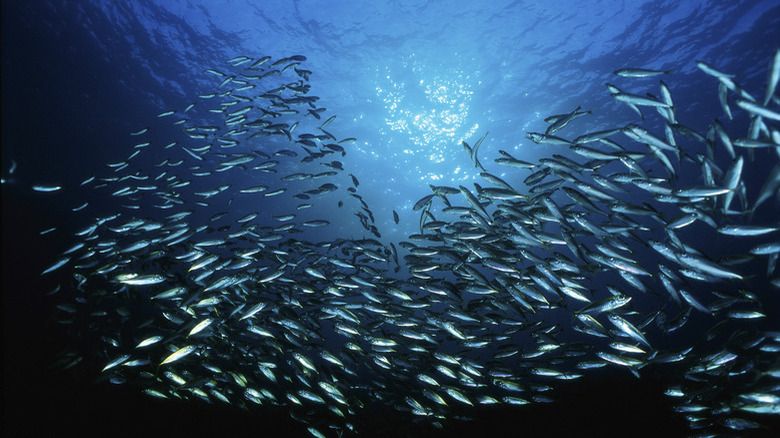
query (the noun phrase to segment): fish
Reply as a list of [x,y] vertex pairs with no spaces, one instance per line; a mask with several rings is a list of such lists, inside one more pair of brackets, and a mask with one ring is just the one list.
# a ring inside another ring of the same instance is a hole
[[614,74],[619,76],[632,78],[649,77],[661,75],[666,74],[671,74],[672,70],[654,70],[639,68],[624,68],[614,71]]
[[641,343],[649,348],[652,348],[650,344],[640,330],[639,330],[632,324],[623,318],[615,314],[611,313],[607,315],[607,319],[616,326],[616,327],[636,341]]
[[527,138],[538,144],[543,144],[566,145],[571,145],[572,142],[562,138],[556,136],[545,134],[538,133],[534,132],[528,132],[526,135]]
[[629,104],[637,106],[648,106],[662,108],[669,108],[668,104],[649,97],[646,97],[628,93],[622,92],[612,93],[611,95],[615,100]]
[[135,348],[143,348],[157,343],[163,339],[163,337],[158,335],[157,335],[145,339],[140,342],[139,343]]
[[478,139],[474,146],[470,150],[470,154],[472,162],[476,168],[480,168],[484,170],[484,168],[479,161],[478,156],[477,157],[479,147],[487,136],[489,132],[487,130],[483,136]]
[[750,236],[760,236],[773,233],[780,230],[780,226],[765,226],[728,224],[717,227],[717,231],[722,234],[732,236],[739,236],[743,237]]
[[190,345],[183,347],[178,349],[173,353],[164,359],[159,365],[163,365],[177,361],[185,357],[195,351],[195,347]]
[[35,185],[31,188],[35,191],[45,193],[61,191],[62,187],[58,185]]
[[695,62],[698,68],[699,68],[706,73],[717,78],[730,78],[734,77],[734,75],[722,73],[709,65],[703,61],[696,60]]
[[559,116],[555,118],[545,131],[545,135],[549,135],[554,133],[562,129],[566,126],[573,120],[587,114],[591,114],[591,111],[584,111],[580,112],[581,106],[577,106],[571,113],[564,115]]
[[213,319],[210,318],[206,318],[191,329],[191,330],[188,334],[188,336],[192,336],[202,331],[212,324],[213,320]]
[[780,81],[780,48],[776,48],[768,70],[766,90],[764,99],[762,103],[764,107],[766,107],[776,92],[778,82]]
[[[774,414],[776,380],[780,375],[774,364],[780,336],[763,325],[778,316],[765,299],[777,286],[780,226],[771,214],[777,207],[780,169],[775,147],[777,52],[770,63],[764,101],[753,99],[727,75],[702,62],[693,74],[715,76],[718,84],[701,100],[733,103],[737,118],[720,123],[707,105],[696,107],[696,119],[712,114],[708,123],[684,125],[691,102],[660,81],[660,96],[626,93],[608,84],[609,96],[638,112],[643,120],[626,124],[578,107],[545,118],[545,132],[526,131],[519,140],[550,146],[534,158],[500,150],[482,163],[478,158],[488,130],[471,146],[463,140],[462,164],[478,170],[459,183],[429,185],[419,199],[391,208],[393,222],[364,195],[374,182],[356,178],[351,149],[364,145],[355,137],[343,138],[318,97],[311,95],[305,56],[239,56],[204,71],[213,83],[186,108],[188,119],[176,120],[177,109],[149,117],[175,128],[131,131],[127,154],[101,166],[81,184],[85,203],[73,211],[76,232],[65,236],[71,240],[43,273],[65,277],[57,310],[67,333],[100,334],[99,348],[64,356],[61,364],[101,363],[104,380],[135,386],[150,397],[197,400],[245,409],[284,408],[314,436],[368,432],[359,427],[361,415],[379,405],[445,430],[460,413],[473,413],[478,405],[518,406],[555,400],[554,381],[588,378],[594,369],[606,368],[640,377],[650,365],[677,377],[666,395],[675,399],[675,415],[708,433],[753,428],[730,413]],[[382,236],[408,206],[420,213],[419,228],[395,241]],[[620,77],[674,77],[676,70],[616,69]],[[593,114],[586,126],[571,121]],[[147,154],[156,155],[149,166],[140,165]],[[91,218],[104,204],[109,213]]]
[[[59,269],[67,264],[71,259],[70,257],[63,257],[52,265],[44,270],[40,275],[44,275]],[[46,233],[41,233],[44,234]]]
[[116,276],[116,280],[122,283],[130,285],[150,285],[157,284],[161,283],[165,281],[165,277],[161,275],[157,274],[142,275],[134,273],[128,274],[121,274]]

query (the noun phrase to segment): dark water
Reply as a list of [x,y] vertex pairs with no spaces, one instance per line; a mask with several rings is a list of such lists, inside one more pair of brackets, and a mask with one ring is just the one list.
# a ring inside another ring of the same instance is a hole
[[[46,277],[39,274],[76,242],[71,235],[96,217],[121,209],[119,200],[90,193],[78,185],[89,176],[108,174],[107,164],[125,160],[136,141],[129,133],[149,126],[157,144],[176,137],[181,131],[155,115],[170,108],[182,109],[219,85],[205,69],[221,69],[235,56],[307,56],[301,67],[312,71],[309,95],[318,96],[317,106],[327,108],[320,122],[336,114],[328,129],[339,138],[355,137],[341,161],[345,170],[336,177],[342,190],[320,196],[312,213],[301,213],[301,220],[326,219],[332,222],[325,232],[305,234],[312,241],[374,237],[352,215],[356,202],[345,193],[352,173],[361,183],[356,189],[373,211],[383,243],[398,242],[419,231],[419,213],[411,207],[430,191],[429,184],[450,186],[483,184],[459,142],[473,143],[489,130],[480,153],[481,163],[511,184],[519,186],[528,174],[494,164],[500,149],[530,163],[559,152],[524,138],[527,131],[544,132],[546,116],[570,112],[579,104],[594,115],[571,123],[579,133],[640,122],[635,114],[609,97],[605,82],[637,92],[657,92],[657,79],[620,79],[611,72],[624,66],[673,70],[664,80],[672,91],[680,122],[703,133],[714,119],[727,120],[718,102],[716,79],[701,72],[693,61],[702,60],[724,72],[735,74],[741,88],[762,97],[769,61],[780,40],[780,5],[773,1],[738,2],[581,2],[481,4],[477,2],[373,2],[362,8],[347,2],[263,2],[261,6],[228,2],[3,2],[2,6],[2,132],[4,429],[17,436],[94,431],[121,435],[306,435],[305,429],[284,408],[265,406],[247,411],[214,403],[162,401],[146,396],[134,385],[112,385],[97,376],[104,363],[86,363],[63,372],[51,366],[64,350],[101,348],[95,339],[73,337],[56,322],[61,296],[46,293],[71,280],[66,269]],[[451,420],[443,432],[379,402],[368,406],[359,414],[360,433],[369,436],[493,436],[538,436],[563,433],[608,436],[683,436],[691,432],[664,391],[680,377],[675,367],[650,364],[638,379],[621,367],[610,366],[589,372],[582,379],[554,384],[553,403],[468,409],[451,400]],[[776,332],[779,302],[762,266],[751,266],[749,287],[760,296],[767,317],[750,328]],[[752,245],[698,233],[702,228],[681,229],[680,238],[708,254],[745,254]],[[695,314],[684,330],[671,335],[649,334],[652,342],[677,350],[698,341],[714,321]],[[778,157],[763,149],[742,179],[750,190],[759,190]],[[286,199],[277,203],[235,202],[229,212],[237,218],[258,208],[277,214],[293,210],[300,200]],[[221,184],[254,185],[264,181],[244,174],[216,175],[192,184],[204,190]],[[777,224],[780,214],[775,196],[753,219],[758,224]],[[770,435],[777,427],[776,415],[760,417],[763,427],[749,436]],[[750,121],[741,111],[729,129],[744,133]],[[552,313],[546,323],[571,325],[570,314]],[[33,184],[63,186],[56,195],[31,190]],[[85,200],[92,202],[86,219],[70,211]],[[638,295],[633,303],[641,310],[653,307],[650,299]],[[689,166],[691,185],[701,184],[699,167]],[[205,222],[215,211],[206,209],[193,216],[193,222]],[[663,130],[647,109],[647,129]],[[142,158],[155,165],[163,156],[151,153]],[[729,159],[720,154],[717,163],[727,170]],[[276,138],[267,150],[287,147]],[[393,223],[392,210],[399,212],[400,224]]]

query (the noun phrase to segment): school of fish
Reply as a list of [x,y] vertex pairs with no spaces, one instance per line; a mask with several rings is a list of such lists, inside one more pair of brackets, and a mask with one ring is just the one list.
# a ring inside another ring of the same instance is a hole
[[[77,187],[34,186],[40,192],[78,191],[86,198],[72,209],[85,222],[71,246],[42,275],[68,270],[72,285],[61,285],[60,323],[76,337],[94,339],[101,348],[63,354],[59,367],[99,362],[100,379],[137,386],[154,398],[199,400],[256,409],[281,405],[316,438],[360,432],[360,410],[375,404],[392,407],[403,418],[445,428],[453,411],[463,414],[476,405],[519,405],[551,402],[561,381],[584,378],[591,369],[613,367],[640,377],[645,367],[662,367],[677,374],[666,393],[695,436],[735,436],[762,428],[762,418],[780,415],[780,332],[778,308],[764,304],[780,290],[780,99],[776,93],[780,67],[780,49],[769,62],[766,86],[759,95],[738,86],[735,76],[698,61],[700,80],[715,89],[723,113],[700,132],[688,125],[664,80],[674,72],[631,68],[618,70],[608,90],[617,104],[629,107],[637,123],[576,131],[596,111],[577,109],[547,118],[546,132],[526,132],[526,137],[551,152],[534,163],[501,150],[494,162],[484,166],[477,156],[487,132],[472,145],[461,143],[480,178],[471,186],[436,186],[413,206],[419,214],[419,232],[400,242],[383,242],[378,222],[344,161],[355,138],[339,138],[327,130],[332,120],[310,92],[302,55],[278,59],[238,57],[207,73],[215,78],[214,87],[186,108],[161,112],[154,120],[171,124],[164,130],[148,127],[132,132],[126,158],[108,165]],[[355,221],[336,224],[333,212]]]

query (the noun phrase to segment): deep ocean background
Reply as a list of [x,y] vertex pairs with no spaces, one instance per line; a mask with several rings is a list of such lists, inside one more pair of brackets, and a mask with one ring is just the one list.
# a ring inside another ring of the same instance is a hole
[[[488,163],[503,149],[531,162],[549,152],[525,139],[525,131],[543,131],[545,116],[569,112],[578,105],[593,111],[592,125],[622,126],[632,114],[612,100],[603,84],[616,81],[612,71],[626,66],[674,70],[667,80],[687,124],[703,130],[714,117],[722,117],[716,94],[717,82],[697,69],[693,61],[701,59],[723,71],[738,74],[740,86],[761,96],[769,59],[780,42],[780,2],[774,1],[394,1],[390,2],[306,1],[2,1],[2,162],[3,432],[16,436],[49,436],[69,433],[162,436],[305,436],[305,428],[277,408],[249,412],[197,402],[171,402],[152,399],[131,386],[109,385],[80,368],[63,372],[51,368],[52,361],[70,340],[53,321],[55,295],[46,295],[62,278],[39,276],[73,242],[66,231],[82,226],[69,211],[77,204],[79,183],[109,162],[122,160],[133,140],[127,134],[154,122],[155,115],[169,108],[183,108],[216,85],[205,71],[241,54],[248,57],[306,55],[312,93],[335,119],[328,130],[359,139],[343,160],[346,171],[360,179],[360,193],[373,208],[385,240],[396,241],[415,231],[417,214],[411,211],[416,200],[430,192],[428,184],[457,185],[474,180],[476,174],[459,143],[491,132],[481,147]],[[418,425],[398,426],[412,436],[554,436],[565,433],[581,436],[683,436],[688,429],[664,395],[666,371],[650,368],[642,380],[612,367],[558,387],[555,404],[476,410],[474,421],[453,423],[445,432]],[[31,191],[34,184],[62,184],[63,193],[50,194]],[[393,416],[395,411],[378,407],[366,415]],[[393,436],[399,431],[366,431],[366,435]],[[393,208],[402,216],[400,226],[392,223]],[[39,232],[55,225],[59,231],[41,236]],[[12,160],[18,164],[13,176],[8,174]]]

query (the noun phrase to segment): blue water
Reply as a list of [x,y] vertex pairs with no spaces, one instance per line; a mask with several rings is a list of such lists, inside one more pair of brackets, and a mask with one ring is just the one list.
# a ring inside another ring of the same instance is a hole
[[[530,163],[560,151],[527,140],[526,131],[544,132],[546,116],[571,112],[578,105],[594,114],[571,123],[582,133],[638,122],[635,113],[612,98],[604,83],[613,83],[628,91],[659,93],[656,79],[621,79],[611,72],[628,66],[673,71],[663,79],[672,92],[681,123],[704,133],[714,117],[726,120],[717,97],[717,80],[698,69],[693,61],[702,60],[724,72],[734,73],[741,87],[762,97],[769,60],[780,42],[780,3],[776,1],[489,1],[366,1],[273,1],[95,1],[3,1],[2,8],[3,306],[7,315],[4,334],[12,355],[4,355],[8,369],[24,376],[7,398],[23,413],[39,407],[48,413],[28,413],[25,422],[9,423],[12,430],[52,430],[35,418],[67,418],[79,425],[108,425],[72,408],[56,387],[81,388],[91,383],[90,375],[51,376],[42,364],[69,338],[50,335],[46,293],[56,284],[37,275],[73,243],[66,234],[87,225],[69,211],[91,196],[78,187],[81,181],[128,157],[137,139],[128,134],[148,126],[154,142],[162,143],[176,135],[176,128],[154,116],[168,109],[182,109],[215,89],[219,80],[205,69],[222,69],[235,56],[307,56],[301,67],[312,72],[308,82],[325,119],[336,116],[327,129],[339,138],[354,137],[345,157],[333,156],[343,163],[342,188],[350,185],[349,172],[360,182],[357,191],[370,207],[384,242],[398,242],[419,231],[419,212],[411,210],[417,200],[431,193],[429,185],[468,186],[481,180],[460,142],[472,144],[489,131],[478,156],[487,169],[516,186],[529,174],[494,164],[500,149]],[[642,414],[623,410],[616,419],[610,410],[662,390],[666,376],[660,374],[636,396],[630,392],[631,375],[617,383],[626,387],[604,397],[601,408],[578,413],[599,388],[599,382],[567,395],[573,401],[555,413],[538,411],[539,425],[509,423],[514,413],[499,418],[518,432],[540,433],[556,418],[587,418],[619,437],[633,432],[621,429],[641,421]],[[325,234],[311,235],[314,240],[375,237],[356,222],[351,203],[342,209],[335,203],[345,197],[331,192],[307,219],[328,219],[335,225]],[[231,423],[256,420],[216,409],[187,405],[175,408],[178,416],[197,411]],[[255,204],[238,200],[230,209],[236,217],[260,208],[281,212],[296,204]],[[156,401],[120,394],[124,403],[147,415]],[[206,188],[220,184],[253,185],[263,181],[231,178],[196,182]],[[62,185],[63,191],[54,196],[30,191],[34,184]],[[104,198],[92,205],[94,217],[113,211],[117,206]],[[638,405],[652,418],[666,418],[668,407]],[[495,429],[497,420],[485,416],[466,427]],[[52,226],[66,232],[40,236],[39,232]],[[759,187],[764,181],[744,175],[747,184]],[[78,399],[89,400],[94,394],[77,389]],[[686,429],[680,422],[668,426],[677,434]],[[718,242],[699,242],[704,249],[718,248]],[[777,222],[777,208],[762,219]],[[743,115],[734,122],[745,129],[747,118]],[[5,372],[6,384],[17,380],[13,373]],[[393,209],[400,215],[400,224],[393,223]],[[149,167],[160,160],[149,156]]]
[[[18,177],[32,181],[33,169],[58,182],[90,173],[90,168],[71,167],[66,173],[59,164],[77,150],[62,145],[62,135],[73,136],[84,159],[71,165],[115,162],[124,158],[132,140],[124,134],[150,124],[150,116],[169,108],[186,108],[197,95],[211,90],[216,82],[204,69],[218,68],[236,55],[276,57],[306,54],[305,68],[312,70],[311,91],[335,118],[330,130],[358,139],[346,168],[362,182],[361,192],[371,203],[387,234],[400,239],[411,232],[392,226],[392,207],[405,217],[416,200],[429,193],[428,184],[450,185],[474,180],[477,172],[465,159],[460,140],[473,142],[488,130],[483,161],[492,161],[500,148],[530,162],[548,152],[525,139],[524,132],[542,130],[545,116],[568,112],[579,104],[596,111],[589,124],[633,120],[630,111],[610,98],[604,84],[615,79],[611,72],[624,66],[674,70],[668,83],[678,101],[694,101],[687,116],[703,118],[684,122],[699,129],[712,117],[701,110],[717,103],[715,78],[703,76],[692,61],[702,59],[726,72],[740,71],[740,85],[747,90],[762,88],[768,60],[778,40],[776,2],[625,2],[616,8],[614,2],[492,3],[489,7],[476,2],[431,2],[426,5],[372,2],[356,11],[347,3],[263,2],[263,6],[165,1],[108,3],[72,2],[19,6],[19,25],[29,29],[34,42],[50,48],[50,53],[24,53],[26,42],[6,43],[8,55],[19,53],[5,80],[14,81],[25,75],[39,95],[11,86],[6,102],[19,108],[6,116],[8,122],[33,120],[59,124],[52,140],[37,142],[43,157],[30,163],[28,130],[4,141],[4,160],[13,157],[20,163]],[[48,111],[79,114],[79,123],[64,114],[46,116]],[[44,108],[31,104],[39,98]]]

